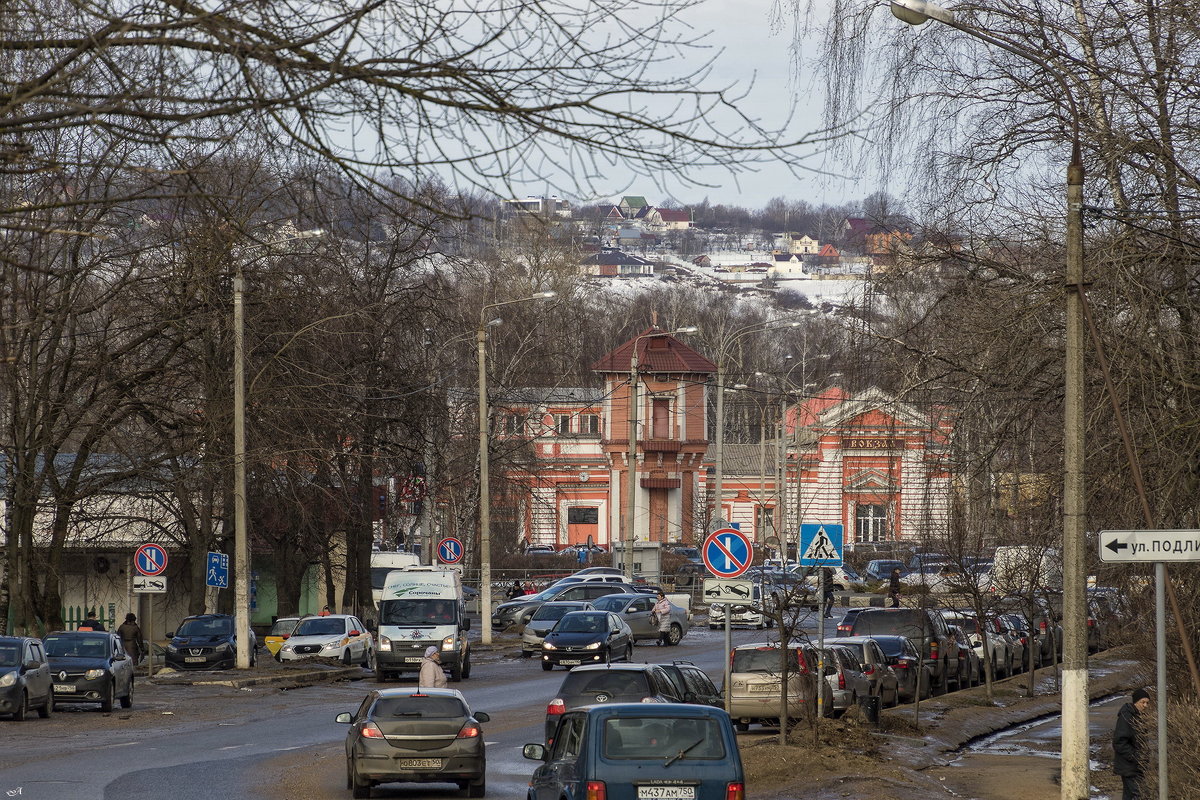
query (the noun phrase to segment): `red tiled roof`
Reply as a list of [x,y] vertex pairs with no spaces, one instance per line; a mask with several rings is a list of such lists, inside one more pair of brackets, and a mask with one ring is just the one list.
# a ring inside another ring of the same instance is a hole
[[659,215],[664,222],[691,222],[691,212],[686,210],[658,209]]
[[831,244],[825,244],[817,254],[822,257],[837,257],[841,255],[836,248]]
[[634,337],[603,357],[590,368],[597,372],[628,372],[631,365],[634,342],[638,343],[638,372],[707,374],[717,372],[715,364],[668,333],[655,327],[650,327],[638,335],[643,338]]

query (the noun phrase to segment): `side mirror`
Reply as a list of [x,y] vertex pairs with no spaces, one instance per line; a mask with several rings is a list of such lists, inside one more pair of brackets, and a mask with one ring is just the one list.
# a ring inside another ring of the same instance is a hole
[[39,669],[42,665],[41,663],[35,660],[31,659],[22,664],[23,671],[29,671]]
[[361,635],[361,631],[357,630],[358,629],[354,629],[350,631],[349,630],[348,636],[357,636]]
[[547,751],[545,745],[534,743],[523,745],[522,755],[527,759],[545,761],[547,757]]
[[474,712],[473,716],[477,721],[481,723],[485,723],[490,721],[490,715],[486,712],[479,711],[481,712]]
[[335,722],[341,724],[350,724],[352,720],[352,716],[350,712],[343,712],[338,714],[335,718]]
[[471,630],[471,620],[469,617],[465,617],[462,619],[461,626],[462,630]]
[[170,639],[175,637],[175,632],[171,631],[170,631],[166,633],[166,637]]

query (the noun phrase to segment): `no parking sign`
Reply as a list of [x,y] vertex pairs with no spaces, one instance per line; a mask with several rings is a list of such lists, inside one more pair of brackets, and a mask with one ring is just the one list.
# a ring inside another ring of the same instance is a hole
[[724,528],[713,532],[706,538],[701,553],[705,565],[712,574],[719,578],[734,578],[745,572],[749,567],[753,559],[753,545],[746,535],[734,528]]

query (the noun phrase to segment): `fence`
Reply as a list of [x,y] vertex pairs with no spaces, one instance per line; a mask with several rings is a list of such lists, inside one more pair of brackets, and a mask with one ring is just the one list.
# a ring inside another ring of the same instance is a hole
[[[76,630],[85,621],[87,609],[81,606],[62,607],[61,612],[64,623],[64,627],[68,630]],[[115,629],[115,613],[101,605],[97,610],[97,619],[103,625],[105,629],[110,631]]]

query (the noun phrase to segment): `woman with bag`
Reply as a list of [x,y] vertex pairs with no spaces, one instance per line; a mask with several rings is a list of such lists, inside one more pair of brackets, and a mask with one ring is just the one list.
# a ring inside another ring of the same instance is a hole
[[659,646],[670,645],[669,638],[671,627],[671,603],[666,597],[664,592],[660,589],[657,594],[657,601],[653,607],[652,622],[657,625]]

